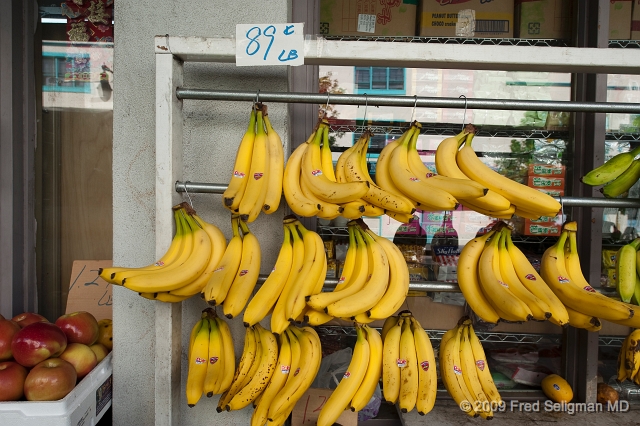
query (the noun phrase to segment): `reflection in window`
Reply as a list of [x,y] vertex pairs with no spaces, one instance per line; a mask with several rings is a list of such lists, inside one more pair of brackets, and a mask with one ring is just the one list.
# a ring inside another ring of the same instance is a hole
[[67,54],[63,52],[43,52],[42,64],[43,80],[43,91],[48,92],[54,91],[59,92],[72,92],[91,93],[90,82],[91,78],[89,54]]
[[355,93],[362,94],[362,93],[381,94],[406,94],[405,79],[405,68],[379,67],[355,67]]

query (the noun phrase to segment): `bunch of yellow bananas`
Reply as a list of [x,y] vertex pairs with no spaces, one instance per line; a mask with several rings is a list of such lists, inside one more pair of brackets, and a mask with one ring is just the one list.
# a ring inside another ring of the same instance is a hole
[[441,377],[446,390],[463,411],[473,417],[481,416],[486,419],[493,419],[493,412],[503,407],[503,403],[491,376],[483,348],[473,329],[471,322],[467,317],[463,317],[454,328],[446,332],[442,337],[439,350],[439,361]]
[[261,251],[258,239],[249,229],[246,223],[240,219],[238,215],[231,216],[233,235],[202,292],[203,299],[212,306],[222,305],[224,314],[228,318],[233,318],[239,315],[246,306],[256,284],[259,276],[261,261]]
[[635,329],[625,339],[620,350],[617,363],[618,371],[617,381],[622,382],[626,380],[633,381],[635,384],[640,385],[640,374],[637,373],[640,371],[640,329]]
[[543,216],[555,217],[561,208],[560,203],[548,195],[538,190],[514,181],[494,171],[481,161],[477,156],[471,145],[475,130],[475,126],[469,125],[457,135],[444,139],[439,145],[436,151],[435,158],[436,170],[440,175],[462,180],[470,180],[476,182],[486,189],[484,195],[474,198],[469,198],[453,192],[454,185],[450,186],[451,192],[460,202],[463,206],[492,217],[508,219],[515,214],[524,218],[537,219]]
[[316,232],[308,230],[295,216],[288,216],[283,219],[284,229],[284,240],[273,270],[248,304],[243,317],[245,326],[251,326],[264,319],[271,311],[271,330],[277,334],[283,333],[290,323],[296,321],[301,322],[304,316],[306,297],[321,292],[326,278],[327,262],[324,244],[321,238]]
[[255,220],[261,211],[268,214],[275,212],[278,208],[282,197],[282,187],[284,168],[284,152],[281,138],[273,128],[268,117],[266,104],[255,104],[251,112],[249,125],[241,141],[237,151],[233,172],[228,186],[223,195],[223,205],[233,212],[239,214],[243,221],[251,222]]
[[155,263],[139,268],[114,267],[100,269],[99,274],[106,282],[122,286],[138,293],[145,298],[167,302],[178,302],[200,293],[212,275],[227,246],[226,240],[223,234],[215,225],[208,223],[198,216],[194,210],[186,203],[182,203],[173,207],[176,230],[174,237],[166,253]]
[[617,251],[615,264],[616,282],[616,289],[622,301],[628,303],[630,302],[636,305],[640,305],[640,262],[637,260],[640,255],[638,251],[640,244],[640,238],[636,238],[631,242],[623,246]]
[[385,319],[396,312],[405,301],[409,288],[409,271],[404,257],[396,245],[387,239],[378,236],[369,229],[362,219],[348,221],[349,243],[341,276],[337,286],[330,292],[317,293],[306,298],[307,308],[304,319],[312,325],[319,325],[327,322],[334,318],[356,321],[360,323],[368,323],[380,319]]
[[425,415],[433,409],[436,397],[437,385],[436,361],[432,345],[428,334],[413,315],[408,311],[402,311],[396,316],[392,316],[385,320],[382,330],[383,348],[382,386],[383,396],[386,401],[393,404],[397,402],[400,409],[404,413],[409,412],[416,408],[420,415]]
[[229,389],[221,395],[217,408],[217,412],[239,410],[253,403],[254,410],[251,419],[251,426],[263,426],[267,424],[276,426],[283,425],[297,402],[311,385],[319,369],[322,357],[319,336],[311,327],[302,327],[290,326],[276,338],[271,332],[258,325],[247,327],[243,352]]
[[590,171],[580,179],[582,183],[592,186],[601,186],[600,191],[608,198],[615,198],[627,192],[640,178],[640,159],[635,158],[640,154],[640,146],[628,152],[620,153],[614,156],[601,165]]
[[186,399],[189,407],[195,406],[204,393],[208,397],[225,392],[231,386],[235,368],[235,360],[234,345],[231,333],[227,324],[223,319],[218,317],[212,308],[206,308],[202,313],[201,318],[194,326],[191,331],[188,354],[188,372],[186,384]]
[[582,272],[577,247],[577,222],[567,222],[563,227],[563,231],[555,244],[547,249],[543,255],[540,269],[543,280],[566,307],[569,314],[569,322],[572,326],[585,328],[596,332],[599,328],[599,320],[602,319],[625,326],[640,328],[640,307],[606,297],[595,290],[588,282]]
[[533,319],[541,321],[548,320],[559,326],[563,326],[569,323],[569,314],[561,301],[541,278],[524,254],[511,241],[511,231],[505,223],[500,222],[488,232],[469,241],[463,248],[459,257],[457,274],[458,284],[469,306],[483,320],[490,323],[497,323],[500,319],[515,322],[527,321]]
[[320,410],[317,421],[317,426],[329,426],[335,423],[344,410],[350,407],[352,411],[360,411],[368,404],[380,380],[382,369],[382,363],[383,343],[379,332],[374,328],[356,323],[357,340],[355,344],[351,360],[345,374]]

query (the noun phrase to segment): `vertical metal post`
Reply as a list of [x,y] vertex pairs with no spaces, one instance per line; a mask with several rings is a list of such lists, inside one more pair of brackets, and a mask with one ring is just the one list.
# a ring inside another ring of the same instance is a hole
[[[173,235],[173,221],[172,206],[179,202],[179,196],[175,190],[174,184],[182,174],[182,103],[175,95],[175,89],[183,83],[183,66],[181,61],[176,59],[167,49],[166,53],[156,53],[156,225],[156,253],[158,258],[168,249]],[[182,303],[170,303],[156,302],[155,313],[156,334],[155,339],[155,425],[169,426],[179,424],[181,377],[181,335]]]
[[0,15],[0,106],[0,267],[2,273],[0,277],[0,312],[9,317],[25,311],[37,311],[36,291],[35,236],[36,229],[34,201],[35,185],[35,108],[34,35],[37,12],[35,2],[3,1],[3,11]]
[[[564,333],[563,364],[566,378],[573,387],[577,398],[581,402],[595,402],[597,393],[598,334],[571,328]],[[582,184],[578,178],[604,161],[604,146],[606,113],[576,113],[573,124],[574,144],[573,179],[571,183],[572,195],[582,197],[601,197],[600,193],[594,188]],[[572,219],[578,222],[578,232],[579,252],[583,270],[590,283],[598,283],[600,279],[602,235],[602,208],[572,208]],[[575,1],[574,8],[576,15],[575,47],[608,48],[609,2],[605,0],[592,0],[585,3]],[[573,101],[596,102],[606,102],[607,75],[597,74],[573,74]]]

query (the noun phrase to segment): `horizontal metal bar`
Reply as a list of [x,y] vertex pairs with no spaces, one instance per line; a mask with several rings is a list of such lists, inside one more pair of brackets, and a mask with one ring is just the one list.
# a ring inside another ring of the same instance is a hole
[[[428,281],[419,281],[417,282],[410,282],[409,289],[413,291],[447,292],[461,292],[457,284]],[[338,279],[332,278],[327,278],[324,283],[323,290],[330,291],[334,289],[338,283]],[[258,284],[260,285],[264,283],[268,276],[269,275],[261,274],[258,279]]]
[[[588,197],[553,197],[565,207],[592,207],[596,208],[600,207],[607,208],[640,208],[640,199],[631,198],[627,199],[615,199]],[[227,188],[227,184],[213,183],[183,182],[176,181],[175,186],[176,192],[199,193],[205,193],[222,194]]]
[[180,99],[238,101],[249,102],[257,100],[264,102],[307,103],[322,105],[327,104],[407,107],[448,108],[467,109],[510,110],[580,112],[623,113],[640,113],[640,103],[589,102],[555,101],[491,99],[423,97],[343,94],[334,94],[330,95],[314,93],[274,92],[256,92],[221,90],[193,89],[178,87],[175,95]]
[[[478,45],[437,43],[347,40],[328,40],[320,36],[310,36],[304,43],[304,65],[350,66],[373,66],[438,69],[491,70],[538,72],[613,74],[640,74],[640,49],[627,49],[623,52],[618,49],[570,47]],[[155,54],[172,54],[184,61],[229,63],[236,64],[236,38],[215,38],[172,36],[155,37]],[[396,38],[388,37],[390,41]]]

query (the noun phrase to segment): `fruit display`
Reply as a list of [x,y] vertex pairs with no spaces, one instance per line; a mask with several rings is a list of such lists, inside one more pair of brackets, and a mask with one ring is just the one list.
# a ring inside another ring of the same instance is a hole
[[500,320],[519,322],[535,319],[541,321],[549,320],[560,327],[570,323],[568,312],[561,301],[540,276],[521,250],[513,244],[510,228],[503,222],[498,222],[490,231],[469,241],[461,251],[457,269],[458,284],[469,306],[485,322],[496,323]]
[[493,419],[493,412],[497,411],[503,404],[502,400],[490,373],[483,347],[475,333],[470,319],[464,317],[459,320],[458,325],[444,334],[441,340],[439,352],[439,361],[441,377],[446,390],[463,411],[472,417],[480,416],[486,419]]
[[273,269],[263,284],[258,290],[247,306],[243,318],[244,326],[253,326],[262,320],[271,312],[270,324],[272,333],[281,334],[289,325],[290,321],[302,320],[306,306],[305,301],[306,297],[321,292],[326,277],[327,261],[323,243],[321,238],[316,232],[306,229],[302,223],[294,216],[287,216],[283,219],[284,233],[284,241]]
[[382,339],[383,343],[382,354],[382,388],[384,400],[391,404],[397,404],[400,410],[404,413],[410,412],[415,408],[420,415],[425,415],[433,409],[435,403],[437,387],[436,361],[430,338],[418,321],[409,311],[402,311],[398,315],[389,317],[385,322],[382,329]]
[[236,215],[231,215],[233,235],[223,254],[202,291],[202,297],[210,306],[222,305],[225,316],[230,319],[239,315],[245,307],[257,282],[260,270],[261,260],[261,251],[258,239],[249,229],[246,223]]
[[166,302],[178,302],[201,293],[214,272],[227,247],[226,239],[218,227],[203,220],[188,203],[182,203],[173,207],[176,231],[169,247],[165,253],[157,262],[143,267],[133,268],[121,267],[101,268],[98,275],[109,283],[122,286],[138,293],[145,298]]
[[229,389],[232,384],[236,363],[233,339],[228,324],[221,318],[217,316],[213,308],[207,308],[202,311],[200,319],[196,322],[191,331],[188,349],[188,371],[186,385],[186,400],[189,407],[195,406],[204,394],[210,398],[215,394],[221,394]]
[[14,320],[0,319],[0,401],[55,401],[64,397],[109,354],[111,349],[98,342],[99,337],[99,323],[91,313],[82,311],[61,315],[53,324],[41,316],[33,313],[20,314],[14,318],[23,320],[27,318],[36,319],[22,327]]
[[237,151],[232,175],[227,188],[223,194],[223,205],[232,212],[238,214],[244,222],[253,222],[261,212],[271,214],[277,210],[281,201],[284,169],[284,152],[281,138],[273,128],[268,117],[266,105],[258,103],[253,106],[248,127],[240,143]]
[[626,380],[633,381],[636,385],[640,385],[640,374],[637,373],[640,371],[640,329],[634,329],[623,341],[618,357],[617,366],[617,378],[618,382],[622,382]]
[[[404,302],[409,290],[409,273],[407,265],[401,252],[392,242],[373,233],[362,220],[358,219],[347,223],[350,242],[341,276],[336,287],[330,292],[319,293],[305,298],[309,309],[305,314],[309,320],[319,318],[326,322],[333,318],[353,319],[361,323],[367,323],[377,319],[385,319],[396,312]],[[314,314],[314,312],[325,312],[325,316]],[[316,326],[323,321],[313,321]]]
[[616,290],[622,301],[636,305],[640,305],[640,262],[636,261],[639,255],[638,250],[640,246],[640,238],[636,238],[631,242],[619,248],[615,256],[616,260],[615,264]]
[[581,177],[580,181],[585,184],[591,186],[601,186],[600,191],[608,198],[615,198],[627,192],[640,178],[640,160],[635,158],[640,154],[640,147],[637,147],[630,151],[617,154],[602,164]]

